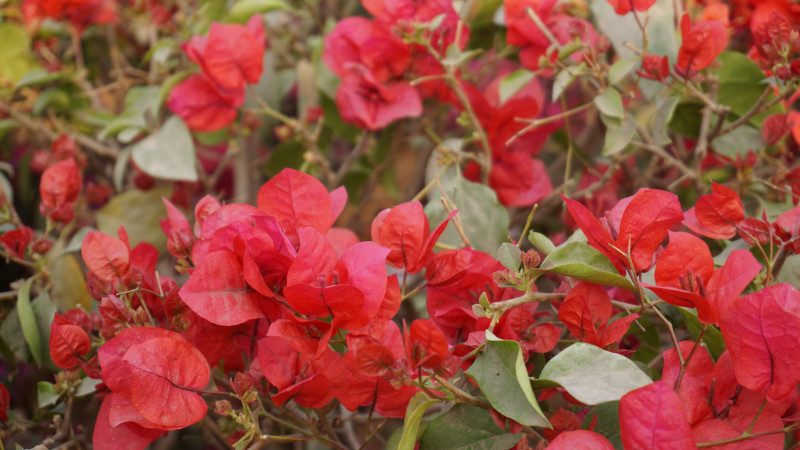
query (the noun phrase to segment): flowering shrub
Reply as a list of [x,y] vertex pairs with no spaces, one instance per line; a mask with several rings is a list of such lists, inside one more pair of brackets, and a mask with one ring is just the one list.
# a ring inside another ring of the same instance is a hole
[[25,0],[3,4],[0,25],[0,249],[6,285],[0,296],[0,446],[137,449],[153,444],[178,448],[256,448],[312,442],[333,448],[449,449],[790,448],[800,441],[800,205],[800,114],[795,107],[800,70],[800,8],[788,1],[556,0],[170,1]]

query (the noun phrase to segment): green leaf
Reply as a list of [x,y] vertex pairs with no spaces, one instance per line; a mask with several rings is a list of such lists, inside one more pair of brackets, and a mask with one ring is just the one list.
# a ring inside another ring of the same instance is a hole
[[628,117],[621,119],[611,117],[601,113],[600,115],[601,119],[606,126],[606,131],[604,145],[602,152],[603,155],[607,156],[615,154],[625,149],[632,139],[635,132],[635,122],[632,118]]
[[32,308],[35,316],[40,337],[40,342],[44,343],[43,346],[42,357],[43,363],[55,369],[56,366],[52,363],[50,356],[49,347],[51,325],[54,319],[54,316],[57,311],[56,305],[52,300],[47,291],[43,291],[40,295],[35,298],[31,303]]
[[576,41],[572,41],[564,45],[559,51],[557,56],[559,61],[561,61],[569,57],[576,52],[581,50],[586,47],[586,43]]
[[554,381],[558,383],[571,395],[581,402],[589,405],[618,400],[624,395],[629,392],[652,383],[651,379],[643,372],[637,366],[634,362],[624,356],[609,352],[591,344],[581,343],[575,343],[557,355],[547,363],[540,374],[540,378]]
[[130,162],[132,147],[126,147],[121,150],[115,162],[113,170],[113,182],[116,192],[122,192],[125,175],[125,172]]
[[34,63],[31,58],[30,44],[31,44],[30,38],[27,32],[23,26],[12,22],[4,22],[0,24],[0,62],[0,85],[3,82],[16,82],[34,67]]
[[422,392],[417,392],[410,400],[406,410],[404,425],[402,434],[398,446],[398,450],[413,450],[417,441],[419,428],[422,419],[428,407],[438,402],[433,400]]
[[622,442],[620,432],[619,415],[618,411],[619,407],[619,401],[612,401],[599,404],[593,407],[584,418],[582,425],[584,429],[588,429],[595,417],[597,417],[594,430],[593,431],[606,437],[616,450],[623,450]]
[[616,85],[622,80],[641,63],[641,58],[637,57],[632,57],[634,58],[621,59],[613,64],[609,69],[608,80],[611,85]]
[[502,0],[482,0],[480,1],[470,2],[471,8],[467,13],[465,22],[469,24],[469,29],[473,31],[491,25],[496,12],[503,2]]
[[166,247],[166,238],[159,224],[159,219],[166,217],[166,209],[161,199],[162,196],[169,197],[169,190],[162,188],[156,188],[148,191],[130,190],[115,196],[102,208],[96,214],[97,226],[98,230],[110,235],[116,235],[118,228],[124,224],[129,235],[130,241],[132,247],[141,242],[148,242],[156,246],[160,251]]
[[60,396],[55,390],[53,384],[48,382],[41,381],[37,383],[37,404],[38,408],[42,408],[48,406],[56,404]]
[[500,247],[497,252],[497,258],[502,265],[508,269],[516,271],[519,266],[521,260],[520,259],[522,253],[519,247],[513,244],[506,242],[500,245]]
[[5,341],[1,333],[0,336],[0,354],[3,358],[9,365],[12,370],[15,370],[17,365],[16,362],[16,357],[13,351],[10,347]]
[[284,168],[290,168],[299,169],[305,161],[303,157],[305,148],[301,142],[297,139],[293,139],[282,142],[271,150],[269,158],[265,168],[268,176],[276,176]]
[[30,301],[30,296],[31,278],[23,283],[18,292],[17,303],[17,307],[22,333],[30,349],[32,355],[37,365],[42,366],[42,346],[41,342],[35,314]]
[[18,124],[15,120],[11,119],[0,119],[0,141],[10,132],[17,128],[18,128]]
[[193,141],[189,130],[181,118],[177,116],[171,116],[157,133],[151,135],[134,145],[132,151],[132,159],[141,170],[153,177],[163,179],[193,182],[198,180],[196,169],[195,150]]
[[[442,183],[449,198],[455,203],[465,234],[470,241],[473,249],[493,254],[503,242],[507,242],[508,226],[508,212],[498,201],[495,192],[487,186],[466,180],[459,174],[449,183]],[[447,212],[439,200],[430,202],[425,206],[425,211],[431,223],[441,223],[447,216]],[[459,247],[464,245],[451,220],[439,241],[444,244]]]
[[70,253],[80,251],[82,244],[83,240],[88,233],[92,231],[96,231],[91,227],[87,226],[83,227],[76,232],[70,240],[66,247],[63,249],[61,253]]
[[734,129],[731,131],[715,138],[712,142],[714,151],[735,159],[737,155],[745,156],[751,150],[758,150],[766,145],[762,138],[760,130],[748,125],[744,125]]
[[696,138],[699,135],[702,111],[703,105],[697,101],[693,99],[682,98],[678,103],[669,124],[669,129],[684,136]]
[[15,87],[18,89],[22,87],[26,87],[39,86],[57,81],[65,78],[65,74],[62,72],[50,72],[42,68],[34,68],[26,73],[20,78]]
[[96,391],[96,386],[103,382],[100,380],[87,377],[82,379],[80,383],[75,390],[75,396],[79,397],[91,394]]
[[161,86],[135,86],[128,91],[125,98],[125,108],[121,114],[110,121],[99,134],[100,139],[116,136],[119,141],[124,143],[132,141],[141,134],[147,131],[148,125],[148,116],[153,123],[158,119],[161,106],[163,102],[161,95]]
[[290,5],[283,0],[240,0],[234,4],[224,21],[228,23],[246,23],[254,14],[261,14],[277,10],[286,10],[290,9]]
[[[717,360],[726,349],[726,345],[720,330],[716,327],[712,325],[708,325],[703,336],[703,341],[714,360]],[[680,307],[676,307],[683,317],[686,326],[692,340],[695,341],[698,339],[703,328],[703,324],[699,320],[695,311]]]
[[625,115],[621,97],[618,91],[612,87],[609,87],[600,94],[595,97],[594,100],[595,105],[601,113],[614,118],[623,119]]
[[50,88],[42,92],[37,96],[32,108],[33,115],[39,116],[48,108],[52,108],[57,111],[65,111],[69,109],[70,105],[70,97],[67,93],[60,89],[54,88]]
[[499,88],[500,104],[504,103],[515,94],[535,77],[534,73],[525,69],[519,69],[505,76],[500,82]]
[[616,269],[606,256],[589,245],[579,242],[571,242],[550,253],[540,265],[540,270],[568,276],[580,280],[608,286],[617,286],[634,292],[634,287],[628,279],[619,275]]
[[656,109],[653,121],[652,136],[654,144],[661,146],[671,143],[671,140],[667,134],[667,128],[673,117],[677,106],[680,101],[680,97],[674,96],[664,100],[656,99]]
[[535,398],[524,362],[519,342],[508,340],[501,340],[487,330],[486,335],[487,342],[483,351],[476,359],[472,366],[465,372],[479,387],[494,408],[503,415],[525,425],[550,428],[550,424],[542,412]]
[[[768,87],[764,82],[765,76],[759,66],[744,53],[729,51],[724,51],[716,59],[721,66],[713,72],[719,79],[718,102],[731,108],[732,113],[736,116],[744,115],[753,106]],[[778,103],[774,107],[751,118],[749,123],[760,130],[763,120],[767,115],[785,112],[782,104]],[[774,94],[770,94],[766,100],[767,104],[774,98]]]
[[87,311],[91,309],[94,304],[89,293],[85,277],[84,268],[80,262],[78,256],[70,253],[66,253],[52,258],[47,267],[52,284],[50,290],[50,295],[55,301],[60,310],[65,311],[73,308],[80,307]]
[[[566,89],[574,80],[575,76],[572,71],[568,66],[557,74],[554,80],[552,96],[552,101],[556,101]],[[577,68],[580,69],[580,66]]]
[[13,354],[15,361],[27,361],[30,355],[25,339],[23,335],[19,319],[18,310],[16,306],[14,306],[0,325],[0,335]]
[[473,405],[459,403],[453,406],[450,410],[433,420],[426,428],[420,440],[420,450],[506,450],[516,444],[521,439],[521,434],[511,434],[498,427],[487,410]]
[[556,247],[550,239],[545,235],[531,230],[528,235],[528,239],[531,244],[539,251],[543,253],[544,255],[548,255],[556,250]]

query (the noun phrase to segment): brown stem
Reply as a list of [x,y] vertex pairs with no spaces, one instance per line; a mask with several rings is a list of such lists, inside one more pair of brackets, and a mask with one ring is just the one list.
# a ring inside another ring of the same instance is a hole
[[452,393],[459,401],[477,406],[486,409],[491,409],[491,404],[485,399],[473,396],[455,386],[444,378],[438,375],[433,375],[433,378],[441,385]]
[[696,351],[700,347],[700,343],[707,329],[708,324],[704,324],[702,330],[693,347],[686,359],[681,365],[674,389],[677,392],[679,392],[680,387],[683,377],[690,362]]

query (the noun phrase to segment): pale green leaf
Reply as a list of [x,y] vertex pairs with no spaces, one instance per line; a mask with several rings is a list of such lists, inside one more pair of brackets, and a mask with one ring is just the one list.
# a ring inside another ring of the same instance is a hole
[[651,379],[632,361],[624,356],[604,350],[594,345],[579,342],[572,345],[558,354],[546,364],[541,373],[539,378],[557,382],[572,396],[581,402],[589,405],[618,400],[624,395],[629,392],[652,383]]
[[134,144],[132,151],[132,159],[140,169],[149,175],[156,178],[181,181],[197,182],[197,176],[194,144],[189,130],[181,118],[177,116],[171,116],[165,123],[159,131]]
[[530,383],[519,343],[511,340],[501,340],[487,330],[486,335],[487,343],[483,350],[469,369],[465,373],[476,383],[495,409],[502,414],[524,425],[550,428],[550,424],[542,412],[536,400]]

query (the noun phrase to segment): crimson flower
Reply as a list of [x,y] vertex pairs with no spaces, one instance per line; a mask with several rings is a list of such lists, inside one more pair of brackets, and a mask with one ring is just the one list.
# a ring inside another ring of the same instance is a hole
[[624,15],[628,13],[633,9],[637,11],[642,12],[647,11],[657,0],[607,0],[609,4],[613,7],[616,13],[620,15]]
[[684,14],[681,23],[681,30],[683,41],[679,50],[676,68],[687,76],[694,71],[700,70],[709,66],[724,49],[727,43],[727,31],[725,26],[721,21],[711,20],[692,24],[688,14]]
[[206,75],[201,73],[192,75],[172,89],[166,102],[170,110],[182,118],[190,130],[208,132],[220,130],[234,121],[238,113],[238,108],[244,103],[245,95],[244,90],[228,90],[220,89],[216,83]]
[[78,167],[73,157],[59,162],[47,168],[42,175],[39,189],[41,200],[39,208],[42,215],[58,222],[68,223],[74,218],[73,204],[80,193],[82,185],[82,178]]
[[59,20],[65,20],[71,23],[80,33],[88,26],[92,24],[109,24],[117,21],[115,2],[111,0],[24,0],[22,4],[23,17],[26,23],[36,25],[42,20],[48,18]]
[[207,37],[199,36],[194,37],[182,47],[191,61],[200,65],[204,73],[224,90],[238,91],[245,87],[245,83],[252,84],[258,82],[263,70],[262,62],[266,46],[264,30],[261,15],[257,14],[250,19],[246,25],[225,25],[217,23],[212,23]]
[[419,92],[407,82],[402,81],[398,82],[380,83],[371,72],[362,66],[352,66],[343,79],[341,84],[337,91],[335,100],[343,120],[363,128],[374,130],[382,129],[392,122],[403,118],[419,116],[422,112],[422,105]]

